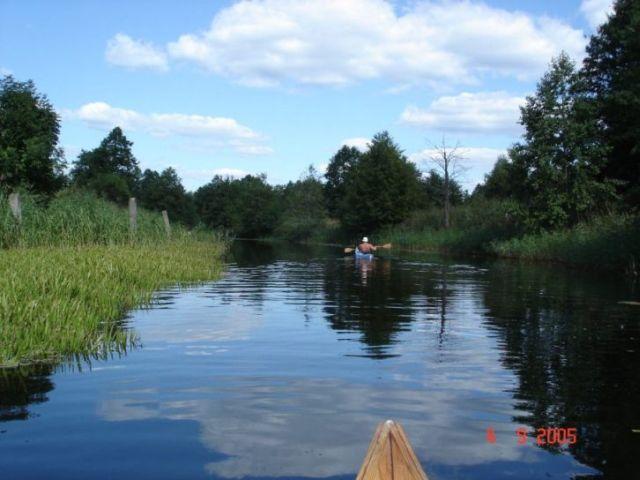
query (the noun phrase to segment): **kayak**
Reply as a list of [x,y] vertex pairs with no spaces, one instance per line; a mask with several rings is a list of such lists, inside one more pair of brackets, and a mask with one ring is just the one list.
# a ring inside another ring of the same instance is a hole
[[373,260],[374,256],[372,253],[363,253],[361,252],[357,249],[354,250],[355,257],[356,259],[369,260]]
[[429,480],[421,466],[413,450],[401,425],[391,420],[380,423],[373,437],[361,468],[355,480]]

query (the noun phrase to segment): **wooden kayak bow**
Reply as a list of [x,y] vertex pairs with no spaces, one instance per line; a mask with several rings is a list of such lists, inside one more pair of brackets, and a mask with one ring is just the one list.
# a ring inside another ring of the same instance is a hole
[[[376,248],[379,248],[388,249],[392,248],[392,244],[391,243],[387,243],[387,244],[376,246]],[[344,254],[353,253],[355,250],[355,248],[348,248],[350,247],[344,248]]]
[[379,424],[370,445],[361,468],[355,480],[429,480],[421,466],[401,425],[391,420],[388,420]]

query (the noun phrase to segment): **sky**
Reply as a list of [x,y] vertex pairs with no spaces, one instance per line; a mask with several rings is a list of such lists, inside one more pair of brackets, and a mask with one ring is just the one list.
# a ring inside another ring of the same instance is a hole
[[266,173],[269,183],[277,184],[300,178],[310,164],[322,172],[335,152],[345,143],[365,150],[373,134],[387,129],[409,159],[425,172],[434,167],[430,157],[435,143],[459,144],[467,168],[459,181],[470,190],[490,171],[496,157],[520,138],[519,109],[554,56],[564,50],[579,63],[589,38],[610,12],[612,0],[562,0],[509,1],[263,0],[252,1],[80,0],[1,0],[0,5],[0,74],[10,74],[19,80],[33,79],[39,91],[47,95],[61,117],[61,143],[70,164],[82,149],[94,149],[111,128],[119,125],[134,144],[134,153],[143,169],[175,168],[188,189],[196,189],[217,174],[237,176]]

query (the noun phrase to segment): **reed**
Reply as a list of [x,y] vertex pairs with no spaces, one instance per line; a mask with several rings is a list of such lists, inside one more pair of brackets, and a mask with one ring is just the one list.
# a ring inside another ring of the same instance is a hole
[[488,249],[496,255],[504,257],[559,262],[621,272],[636,276],[640,273],[638,269],[640,258],[640,217],[629,215],[611,215],[595,218],[590,222],[579,224],[570,229],[532,234],[499,242],[492,243]]
[[88,194],[77,192],[66,192],[52,200],[47,206],[28,194],[23,197],[23,222],[18,226],[8,210],[6,199],[0,199],[0,250],[0,366],[23,364],[40,361],[53,361],[72,356],[101,356],[126,349],[136,343],[136,336],[123,319],[128,310],[152,301],[154,291],[172,285],[183,285],[216,279],[223,268],[220,258],[226,243],[211,232],[197,231],[191,232],[175,224],[171,239],[167,238],[161,214],[140,210],[138,218],[138,228],[135,235],[131,234],[126,210]]
[[[162,217],[160,213],[139,209],[136,234],[132,235],[129,228],[129,220],[127,210],[85,191],[65,190],[49,201],[33,195],[21,194],[23,224],[18,225],[11,213],[6,197],[0,196],[0,248],[45,246],[108,245],[134,243],[156,244],[167,241],[167,237]],[[176,223],[172,225],[172,238],[192,237],[195,233]]]

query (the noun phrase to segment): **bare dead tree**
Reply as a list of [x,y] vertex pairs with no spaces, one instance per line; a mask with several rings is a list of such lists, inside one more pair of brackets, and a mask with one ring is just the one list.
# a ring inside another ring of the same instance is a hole
[[440,144],[432,144],[432,152],[430,156],[431,160],[442,172],[444,179],[444,225],[447,230],[450,226],[450,212],[451,182],[458,179],[466,169],[464,164],[465,158],[458,141],[454,146],[447,145],[444,135]]

